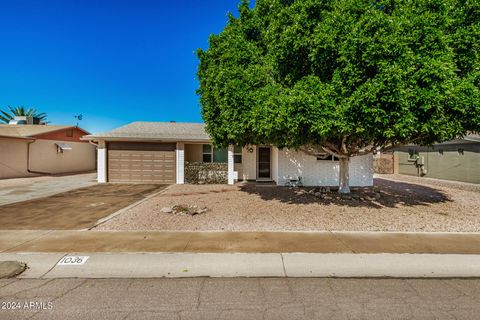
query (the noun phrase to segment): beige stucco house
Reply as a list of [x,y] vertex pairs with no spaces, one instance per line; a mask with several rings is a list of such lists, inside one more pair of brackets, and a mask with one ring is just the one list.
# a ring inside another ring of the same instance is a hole
[[80,139],[83,135],[89,134],[88,132],[76,126],[68,126],[32,124],[2,124],[0,127],[0,179],[6,178],[25,177],[41,174],[54,174],[69,173],[95,170],[96,166],[96,147],[88,142]]
[[[205,129],[205,125],[200,123],[189,123],[135,122],[108,132],[85,136],[84,138],[98,144],[98,182],[148,182],[185,184],[185,163],[198,162],[215,162],[228,164],[228,183],[232,184],[236,181],[270,181],[282,186],[291,179],[301,178],[304,186],[338,186],[339,162],[333,157],[326,155],[313,156],[299,151],[278,148],[268,145],[254,145],[242,147],[231,146],[227,149],[217,149],[212,146],[211,140]],[[352,158],[350,164],[350,186],[373,186],[372,154]]]
[[438,143],[429,147],[425,147],[414,145],[408,145],[395,149],[394,154],[394,172],[401,174],[418,176],[441,179],[459,181],[471,183],[480,183],[480,135],[476,134],[470,134],[465,137],[442,143]]

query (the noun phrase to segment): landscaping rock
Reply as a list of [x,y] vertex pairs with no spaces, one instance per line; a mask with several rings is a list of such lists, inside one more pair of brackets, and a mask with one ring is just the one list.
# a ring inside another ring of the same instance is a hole
[[162,213],[172,213],[173,211],[174,210],[170,207],[165,207],[160,210]]
[[176,205],[172,207],[172,212],[173,214],[182,215],[188,215],[192,216],[194,215],[206,213],[208,211],[207,207],[199,207],[196,205]]
[[329,193],[331,191],[330,188],[331,187],[322,187],[320,190],[320,192],[325,193]]
[[306,192],[304,189],[300,189],[294,192],[298,195],[303,195],[307,194],[307,190]]
[[0,279],[14,277],[20,274],[25,271],[26,267],[26,264],[21,262],[15,261],[1,261],[0,264]]

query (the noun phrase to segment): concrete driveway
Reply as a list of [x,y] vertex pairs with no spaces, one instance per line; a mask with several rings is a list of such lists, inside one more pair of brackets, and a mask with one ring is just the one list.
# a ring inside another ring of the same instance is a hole
[[22,178],[10,179],[4,179],[0,180],[0,206],[13,203],[49,196],[67,191],[90,186],[96,184],[96,173],[79,174],[60,176],[46,176]]
[[92,186],[68,191],[45,197],[0,206],[0,229],[5,230],[76,230],[92,227],[99,219],[103,218],[152,194],[164,189],[167,185],[127,184],[96,184]]

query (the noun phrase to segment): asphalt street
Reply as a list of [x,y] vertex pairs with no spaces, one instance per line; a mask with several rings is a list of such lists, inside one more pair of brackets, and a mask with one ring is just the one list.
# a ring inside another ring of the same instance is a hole
[[18,279],[0,280],[0,319],[198,319],[389,319],[477,319],[480,312],[480,279],[361,279],[303,278],[185,278],[181,279]]

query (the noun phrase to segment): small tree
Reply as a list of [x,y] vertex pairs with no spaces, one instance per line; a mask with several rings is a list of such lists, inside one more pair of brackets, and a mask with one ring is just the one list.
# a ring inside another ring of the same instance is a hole
[[4,123],[8,123],[16,117],[14,116],[26,116],[35,117],[39,118],[42,122],[46,122],[46,117],[47,117],[46,113],[38,113],[36,109],[32,108],[25,109],[24,107],[19,107],[13,108],[9,106],[7,111],[0,110],[0,120]]
[[210,37],[208,50],[198,50],[200,62],[198,69],[199,87],[203,117],[213,141],[218,145],[237,144],[241,145],[270,143],[280,148],[287,147],[314,153],[321,150],[340,158],[340,192],[349,193],[348,166],[350,157],[371,153],[378,148],[386,148],[409,143],[429,145],[463,136],[469,131],[478,131],[480,124],[480,6],[478,1],[465,0],[258,0],[253,10],[245,0],[240,5],[238,19],[231,15],[225,28],[221,33]]

